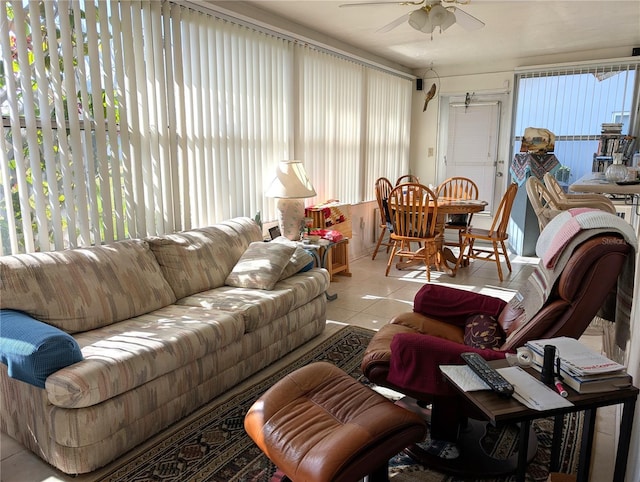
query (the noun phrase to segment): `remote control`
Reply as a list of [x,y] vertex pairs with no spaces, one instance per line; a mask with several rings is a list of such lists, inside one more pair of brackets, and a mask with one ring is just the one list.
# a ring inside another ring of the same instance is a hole
[[488,365],[487,361],[478,354],[473,352],[461,353],[461,357],[472,370],[475,373],[494,391],[501,396],[506,397],[510,397],[514,391],[514,387],[499,373],[494,369]]

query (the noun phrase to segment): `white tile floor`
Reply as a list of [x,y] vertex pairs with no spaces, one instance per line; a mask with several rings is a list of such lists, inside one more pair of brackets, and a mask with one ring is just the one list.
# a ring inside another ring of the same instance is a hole
[[[327,319],[339,323],[356,325],[376,330],[401,311],[411,311],[414,295],[426,281],[424,270],[399,271],[392,267],[388,277],[384,276],[387,258],[383,249],[373,262],[369,257],[359,259],[351,263],[351,277],[337,275],[329,290],[338,294],[338,298],[328,304]],[[475,261],[467,268],[459,270],[456,278],[434,271],[430,274],[432,282],[471,290],[500,297],[506,300],[510,299],[534,269],[537,259],[512,256],[513,273],[505,276],[504,282],[499,282],[495,264],[491,262]],[[74,480],[52,468],[24,449],[3,433],[0,439],[0,481],[5,482],[49,482]],[[615,439],[613,424],[615,410],[611,407],[598,410],[594,455],[590,480],[599,482],[611,480],[613,470]],[[591,328],[581,339],[597,350],[601,348],[601,334]]]

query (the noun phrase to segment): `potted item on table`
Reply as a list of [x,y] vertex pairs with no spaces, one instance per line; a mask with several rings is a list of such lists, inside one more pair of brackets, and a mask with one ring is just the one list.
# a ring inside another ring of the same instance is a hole
[[563,165],[557,171],[555,176],[558,182],[563,183],[568,183],[571,169],[567,166]]

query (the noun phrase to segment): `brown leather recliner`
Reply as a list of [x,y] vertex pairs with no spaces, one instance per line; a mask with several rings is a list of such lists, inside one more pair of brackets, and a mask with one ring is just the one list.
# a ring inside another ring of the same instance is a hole
[[[470,407],[465,405],[443,378],[438,368],[439,364],[464,364],[459,354],[466,351],[476,351],[488,359],[504,357],[506,353],[524,345],[526,341],[561,336],[579,338],[602,307],[608,297],[614,295],[618,279],[628,255],[635,251],[618,233],[597,235],[577,246],[561,272],[541,309],[523,325],[521,313],[501,300],[476,293],[441,286],[437,288],[463,293],[478,301],[469,303],[461,298],[453,300],[454,309],[450,310],[439,300],[440,310],[447,317],[452,318],[452,314],[462,315],[462,309],[468,304],[468,316],[481,314],[494,316],[506,336],[502,344],[492,349],[483,349],[465,344],[465,323],[446,321],[417,311],[424,310],[424,293],[419,292],[414,301],[414,312],[399,314],[375,334],[365,352],[361,366],[363,374],[373,383],[395,390],[419,401],[418,405],[432,404],[431,438],[456,441],[460,424],[465,425],[467,418],[483,418]],[[413,360],[418,366],[413,375],[399,384],[389,381],[393,345],[397,350],[400,342],[406,342],[405,346],[413,344]],[[443,471],[468,476],[464,463],[446,463],[432,458],[428,460],[421,458],[421,462]],[[434,285],[425,285],[422,290],[429,291]],[[441,291],[436,295],[441,298],[447,293]],[[430,292],[431,300],[436,296]]]
[[[579,338],[596,315],[615,286],[625,260],[632,249],[621,237],[610,233],[591,238],[576,249],[558,278],[547,301],[525,326],[518,326],[517,316],[508,305],[498,314],[497,321],[508,336],[498,350],[503,351],[513,350],[530,340],[562,336]],[[388,386],[387,378],[391,353],[390,347],[392,338],[399,333],[421,333],[435,336],[464,344],[464,327],[444,322],[414,311],[400,314],[379,330],[369,344],[362,362],[362,370],[369,380],[377,384]],[[469,314],[478,313],[475,307],[469,306]],[[427,399],[429,394],[415,394]],[[400,387],[389,386],[396,389]]]

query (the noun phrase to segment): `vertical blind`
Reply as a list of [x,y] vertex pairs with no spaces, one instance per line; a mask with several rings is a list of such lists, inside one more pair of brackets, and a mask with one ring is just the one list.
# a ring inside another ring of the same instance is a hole
[[525,127],[547,128],[556,135],[555,153],[560,162],[570,170],[570,182],[574,182],[592,169],[593,157],[597,150],[603,123],[623,123],[623,134],[638,136],[638,120],[634,114],[638,107],[638,77],[639,61],[600,65],[578,65],[517,73],[516,78],[517,94],[514,125],[514,152],[518,152]]
[[3,2],[0,11],[0,108],[3,130],[0,142],[0,254],[63,249],[204,226],[234,216],[262,214],[264,220],[275,220],[275,201],[263,195],[280,160],[298,158],[304,162],[318,195],[312,202],[335,198],[350,204],[374,198],[373,179],[380,175],[394,177],[408,169],[411,81],[314,48],[167,1],[56,1],[47,2],[29,1]]

